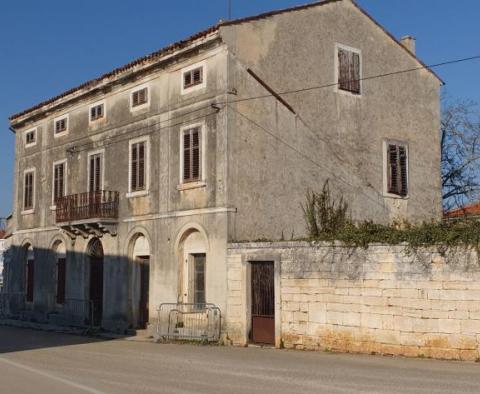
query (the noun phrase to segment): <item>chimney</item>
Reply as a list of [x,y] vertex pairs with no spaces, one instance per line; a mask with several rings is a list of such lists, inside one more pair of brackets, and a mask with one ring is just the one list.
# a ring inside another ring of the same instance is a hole
[[414,55],[416,54],[416,42],[415,38],[409,35],[405,36],[400,39],[400,43],[410,52]]

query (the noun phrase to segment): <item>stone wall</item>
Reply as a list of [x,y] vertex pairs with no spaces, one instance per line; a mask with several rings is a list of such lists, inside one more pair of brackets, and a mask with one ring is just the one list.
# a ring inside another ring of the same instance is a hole
[[249,261],[275,261],[276,323],[276,346],[300,349],[389,354],[450,359],[475,360],[479,359],[480,329],[480,268],[476,252],[462,249],[440,250],[433,248],[410,251],[401,246],[371,245],[368,249],[352,248],[337,245],[300,242],[246,243],[229,245],[227,264],[228,274],[228,304],[226,320],[227,335],[233,344],[242,345],[247,342],[250,328],[250,292]]

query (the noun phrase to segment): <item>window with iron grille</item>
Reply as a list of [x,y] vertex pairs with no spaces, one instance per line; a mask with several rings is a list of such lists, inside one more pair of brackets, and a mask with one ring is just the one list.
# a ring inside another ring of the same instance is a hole
[[148,101],[148,88],[146,87],[133,92],[132,91],[132,96],[131,100],[132,104],[131,105],[132,107],[136,107],[147,103]]
[[25,141],[26,145],[32,145],[36,143],[36,131],[34,128],[33,130],[26,132],[25,137]]
[[361,92],[361,63],[360,54],[357,52],[338,47],[338,87],[340,90],[347,91],[353,94],[359,95]]
[[58,134],[67,131],[68,124],[68,120],[67,117],[65,117],[55,121],[55,134]]
[[104,116],[104,105],[103,103],[91,107],[90,110],[90,120],[93,121],[100,119],[102,119]]
[[32,171],[28,171],[30,172],[25,172],[24,177],[24,200],[23,204],[24,210],[29,210],[34,208],[34,172]]
[[130,192],[142,191],[146,190],[146,164],[145,166],[146,159],[146,141],[141,141],[130,145]]
[[388,193],[404,197],[408,196],[408,156],[407,147],[404,145],[388,143],[387,148],[387,189]]
[[202,84],[203,82],[203,67],[200,67],[184,72],[183,77],[184,85],[184,89],[186,89],[193,86]]
[[194,127],[183,132],[183,183],[198,181],[201,180],[201,134],[200,127]]
[[54,164],[53,183],[53,203],[56,205],[59,199],[65,196],[65,190],[66,182],[65,184],[66,170],[66,164],[67,163],[63,162],[58,164]]

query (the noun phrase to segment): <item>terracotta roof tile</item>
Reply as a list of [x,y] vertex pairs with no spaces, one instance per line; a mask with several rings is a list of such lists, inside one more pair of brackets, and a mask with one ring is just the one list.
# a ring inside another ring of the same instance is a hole
[[471,204],[464,207],[455,209],[444,213],[444,217],[448,219],[463,217],[468,216],[480,216],[480,202],[476,202],[478,203]]
[[[94,87],[106,79],[125,72],[139,65],[150,62],[169,53],[171,51],[183,48],[196,40],[204,37],[219,30],[220,27],[233,25],[262,19],[288,12],[297,11],[317,6],[338,2],[344,0],[322,0],[306,4],[264,13],[253,16],[228,21],[224,21],[212,26],[185,39],[172,44],[148,55],[139,58],[133,61],[78,86],[68,90],[61,94],[51,98],[25,110],[10,116],[8,120],[12,121],[35,110],[52,103],[77,91],[89,87]],[[404,49],[408,54],[414,58],[437,78],[443,83],[439,76],[430,69],[413,54],[406,49],[396,38],[387,31],[353,0],[350,0],[357,8],[385,32],[390,38]]]

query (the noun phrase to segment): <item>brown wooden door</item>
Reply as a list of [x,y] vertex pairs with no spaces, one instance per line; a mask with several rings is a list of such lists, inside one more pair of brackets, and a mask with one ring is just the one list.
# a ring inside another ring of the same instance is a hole
[[144,329],[146,328],[149,320],[149,275],[150,277],[149,268],[149,257],[137,257],[137,264],[139,264],[140,278],[140,288],[139,311],[139,316],[138,327]]
[[254,343],[275,344],[275,323],[274,270],[274,262],[251,262],[251,282],[252,316],[251,339]]
[[101,324],[103,309],[103,258],[90,256],[90,291],[89,289],[90,296],[90,307],[94,309],[90,313],[89,318],[93,319],[93,326],[100,326]]

